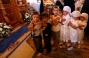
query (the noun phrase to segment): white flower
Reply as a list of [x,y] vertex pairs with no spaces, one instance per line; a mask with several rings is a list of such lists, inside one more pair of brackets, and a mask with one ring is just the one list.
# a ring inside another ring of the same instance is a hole
[[6,25],[6,23],[4,23],[2,24]]
[[[5,23],[0,23],[0,37],[4,37],[2,38],[9,36],[9,35],[11,32],[11,27],[9,26]],[[5,30],[5,28],[6,28],[6,29]]]
[[2,34],[6,33],[4,32],[6,31],[2,31]]
[[7,26],[4,26],[4,28],[7,28]]
[[29,16],[26,16],[27,19]]
[[4,29],[0,28],[0,32],[1,31]]
[[7,28],[10,28],[8,25]]
[[0,23],[0,25],[1,27],[3,23]]
[[27,18],[31,16],[27,13],[25,13],[25,18]]

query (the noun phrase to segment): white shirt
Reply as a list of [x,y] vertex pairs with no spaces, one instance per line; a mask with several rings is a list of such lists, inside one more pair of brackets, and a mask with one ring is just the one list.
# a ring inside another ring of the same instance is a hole
[[53,25],[52,27],[52,31],[57,32],[60,30],[60,24],[58,24],[55,26]]
[[39,24],[41,25],[36,25],[33,27],[37,30],[33,32],[32,30],[32,34],[33,36],[37,36],[41,35],[41,26],[43,25]]

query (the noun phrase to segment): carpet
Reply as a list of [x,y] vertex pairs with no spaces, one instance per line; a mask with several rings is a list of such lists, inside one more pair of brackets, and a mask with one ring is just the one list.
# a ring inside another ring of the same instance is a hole
[[[81,48],[74,48],[73,50],[69,51],[66,48],[63,48],[61,49],[61,48],[59,48],[56,50],[52,50],[51,53],[48,54],[44,54],[44,52],[43,53],[41,56],[37,56],[37,54],[35,53],[32,58],[89,58],[89,39],[88,38],[84,39],[84,44],[82,44]],[[34,46],[33,39],[31,37],[27,40],[27,42],[35,50],[35,46]],[[42,42],[42,43],[44,43]],[[44,50],[44,51],[46,51]]]
[[16,42],[16,40],[17,40],[26,32],[27,32],[28,29],[27,28],[28,24],[27,24],[23,26],[15,32],[12,33],[9,37],[5,38],[1,41],[0,42],[0,53],[2,53],[7,49],[10,44]]

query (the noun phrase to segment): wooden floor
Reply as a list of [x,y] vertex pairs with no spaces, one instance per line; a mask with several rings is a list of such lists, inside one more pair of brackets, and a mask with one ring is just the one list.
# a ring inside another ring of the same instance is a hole
[[[81,48],[74,48],[73,50],[69,51],[65,48],[61,48],[63,49],[59,48],[57,50],[53,51],[49,54],[48,55],[44,54],[40,55],[42,56],[37,57],[35,53],[33,56],[33,58],[89,58],[89,37],[85,37],[84,40],[84,44],[82,44]],[[27,41],[30,46],[35,50],[34,43],[33,45],[33,41],[30,37],[30,40]]]

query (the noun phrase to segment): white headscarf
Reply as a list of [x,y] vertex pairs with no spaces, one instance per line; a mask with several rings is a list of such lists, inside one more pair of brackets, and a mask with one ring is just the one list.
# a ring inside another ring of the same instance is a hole
[[70,15],[71,13],[71,8],[68,6],[64,6],[63,11],[67,11]]
[[82,13],[81,16],[85,17],[86,21],[87,23],[88,21],[88,14],[86,13]]
[[80,17],[81,13],[78,11],[73,11],[71,15],[74,17]]

